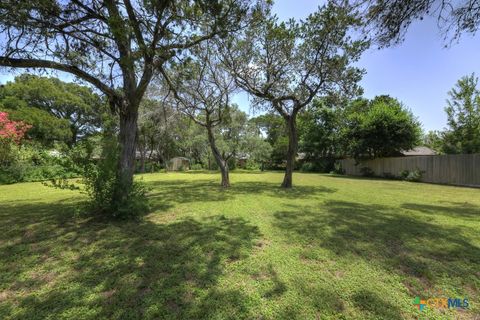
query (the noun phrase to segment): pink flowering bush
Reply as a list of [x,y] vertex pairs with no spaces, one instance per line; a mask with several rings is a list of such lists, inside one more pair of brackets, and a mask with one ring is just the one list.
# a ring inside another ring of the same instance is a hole
[[18,144],[24,137],[26,132],[31,126],[26,124],[21,121],[13,121],[8,118],[8,113],[4,112],[0,112],[0,139],[3,141],[13,142]]
[[32,127],[20,121],[14,121],[9,119],[8,113],[4,112],[0,112],[0,165],[5,165],[9,160],[12,148],[12,144],[19,144],[24,137],[27,130]]

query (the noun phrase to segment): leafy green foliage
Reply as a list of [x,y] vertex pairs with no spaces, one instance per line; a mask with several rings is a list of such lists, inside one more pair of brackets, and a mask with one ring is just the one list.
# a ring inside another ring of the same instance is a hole
[[105,104],[99,96],[93,92],[91,88],[72,83],[64,82],[56,78],[42,77],[28,74],[24,74],[15,78],[14,82],[8,82],[0,91],[0,105],[3,104],[4,108],[11,110],[13,116],[17,119],[22,120],[32,125],[32,129],[28,132],[30,137],[47,145],[51,145],[55,141],[62,141],[72,146],[80,139],[92,134],[98,130],[101,124],[101,115],[105,110]]
[[81,172],[79,167],[71,163],[70,159],[65,152],[60,152],[56,150],[45,149],[44,146],[32,143],[23,143],[25,144],[12,146],[11,153],[11,161],[7,164],[0,166],[0,184],[7,184],[19,182],[36,181],[41,181],[55,179],[67,179],[79,176]]
[[344,122],[344,117],[341,106],[333,103],[327,99],[315,99],[311,105],[303,112],[299,114],[298,121],[298,127],[300,140],[299,147],[300,152],[305,153],[307,159],[317,160],[324,159],[333,159],[341,157],[344,153],[343,147],[346,143],[342,139],[342,130],[345,126]]
[[[85,210],[90,214],[111,217],[121,219],[134,218],[147,212],[149,208],[149,203],[146,195],[148,191],[144,184],[136,180],[126,192],[127,197],[119,197],[116,193],[118,189],[117,169],[118,159],[118,150],[119,146],[117,140],[110,130],[107,129],[102,135],[100,141],[100,153],[98,158],[94,156],[96,146],[88,139],[83,141],[70,151],[69,158],[69,165],[75,167],[79,172],[81,177],[82,185],[78,186],[88,195],[87,209]],[[63,176],[61,179],[53,179],[51,186],[62,189],[63,188],[71,189],[78,187],[74,184],[70,184]]]
[[420,182],[422,179],[424,172],[417,168],[418,169],[412,170],[414,171],[405,170],[400,173],[400,178],[403,180],[413,182]]
[[[218,168],[212,156],[205,129],[197,124],[189,117],[168,105],[152,99],[144,101],[140,110],[139,127],[139,147],[140,155],[145,157],[147,161],[157,161],[165,165],[172,157],[181,156],[191,159],[191,166],[198,164],[197,168],[216,170]],[[259,168],[260,164],[270,160],[271,147],[269,143],[265,141],[259,128],[254,121],[249,120],[247,114],[239,110],[237,106],[233,105],[224,111],[221,122],[213,128],[214,135],[217,147],[221,153],[230,159],[230,169],[234,168],[238,157],[247,157],[249,166]],[[205,115],[199,114],[198,119],[203,120]]]
[[335,162],[334,165],[334,167],[331,173],[335,174],[344,175],[345,173],[345,168],[344,170],[340,162]]
[[420,143],[421,131],[420,124],[410,111],[403,106],[399,101],[388,96],[379,96],[370,101],[360,99],[354,102],[348,107],[346,117],[346,124],[344,128],[344,136],[347,153],[356,158],[366,158],[385,157],[398,155],[403,150],[409,150],[416,146]]
[[271,169],[275,169],[281,167],[284,163],[288,147],[288,137],[285,122],[282,117],[274,113],[267,113],[251,119],[251,122],[254,123],[257,128],[266,135],[265,141],[269,143],[271,149],[267,167]]
[[360,173],[361,171],[362,176],[367,177],[371,177],[375,176],[375,172],[369,167],[363,167],[360,169]]
[[[178,156],[185,156],[190,158],[198,152],[202,152],[201,148],[204,144],[194,145],[199,142],[196,139],[197,132],[192,132],[190,121],[177,110],[167,104],[150,97],[150,91],[142,102],[139,109],[138,132],[138,139],[137,148],[141,157],[141,162],[155,161],[164,165],[170,158]],[[185,155],[187,150],[191,150],[191,154]],[[149,170],[139,167],[141,172]]]
[[313,172],[317,171],[316,168],[315,164],[310,162],[307,162],[302,164],[300,170],[303,172]]
[[223,120],[215,131],[217,145],[221,153],[227,155],[231,154],[233,159],[238,157],[247,156],[251,162],[261,163],[266,161],[269,158],[271,150],[270,145],[265,141],[257,127],[249,121],[248,116],[246,113],[238,109],[238,106],[232,105],[226,112]]
[[51,148],[55,143],[56,141],[65,142],[72,140],[72,135],[69,122],[64,119],[60,119],[50,114],[46,111],[36,108],[28,106],[26,102],[15,97],[7,97],[4,99],[0,100],[0,109],[9,113],[12,119],[30,124],[31,128],[27,132],[27,137],[43,145],[47,148]]
[[476,153],[480,152],[480,91],[478,88],[478,79],[473,73],[472,75],[463,77],[458,81],[456,85],[449,93],[450,98],[447,101],[448,105],[445,109],[447,116],[448,129],[443,134],[443,140],[444,144],[443,149],[445,153]]
[[424,134],[422,143],[427,147],[433,150],[439,154],[444,153],[444,132],[438,131],[430,131],[425,134]]

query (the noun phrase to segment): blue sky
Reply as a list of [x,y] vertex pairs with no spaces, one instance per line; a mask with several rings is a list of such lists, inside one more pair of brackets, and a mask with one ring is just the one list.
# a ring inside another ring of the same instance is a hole
[[[425,130],[440,130],[446,126],[446,117],[443,109],[447,98],[447,93],[460,77],[474,72],[480,75],[480,36],[473,37],[468,35],[463,36],[458,43],[448,48],[444,48],[445,43],[437,27],[435,19],[424,19],[413,24],[409,30],[405,42],[392,48],[379,50],[372,48],[364,54],[358,65],[366,69],[367,73],[361,83],[365,91],[365,95],[368,99],[381,94],[388,94],[397,98],[412,110],[422,123]],[[314,0],[277,0],[274,6],[274,12],[282,19],[294,18],[298,19],[305,18],[309,13],[314,11],[322,1]],[[243,94],[236,97],[236,101],[244,111],[249,111],[249,105],[247,96]],[[3,69],[0,74],[0,84],[10,80],[14,77]],[[72,77],[60,76],[67,81]]]

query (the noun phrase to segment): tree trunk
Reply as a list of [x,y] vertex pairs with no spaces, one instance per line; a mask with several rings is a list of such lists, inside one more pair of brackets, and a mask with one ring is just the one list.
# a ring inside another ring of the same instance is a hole
[[71,138],[68,143],[67,143],[70,148],[74,148],[73,147],[76,143],[77,142],[77,138],[78,132],[75,126],[71,126],[72,137]]
[[221,187],[226,188],[230,187],[229,172],[228,164],[226,160],[225,161],[221,155],[221,154],[216,146],[216,143],[212,128],[208,123],[206,128],[208,135],[208,140],[214,157],[216,162],[220,169],[221,173],[222,180],[221,181]]
[[125,106],[121,109],[120,116],[119,143],[120,148],[117,167],[117,184],[112,201],[125,201],[129,194],[132,187],[135,164],[135,160],[137,132],[138,106]]
[[296,114],[293,114],[285,118],[286,122],[289,141],[287,153],[286,158],[286,169],[284,179],[281,186],[284,188],[292,188],[292,182],[293,176],[292,178],[294,168],[296,155],[297,155],[298,141],[296,126]]
[[229,173],[229,169],[227,161],[224,161],[224,165],[220,167],[222,179],[221,181],[221,185],[223,188],[227,188],[230,187]]

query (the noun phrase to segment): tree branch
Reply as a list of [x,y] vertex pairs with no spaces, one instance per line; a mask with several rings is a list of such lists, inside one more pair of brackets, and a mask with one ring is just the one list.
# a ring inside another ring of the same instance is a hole
[[35,59],[21,59],[11,58],[0,56],[0,66],[19,68],[42,68],[53,69],[70,73],[92,84],[93,85],[105,94],[110,97],[116,97],[117,93],[110,87],[106,85],[98,79],[91,75],[87,72],[82,70],[75,66],[69,65],[47,60]]

